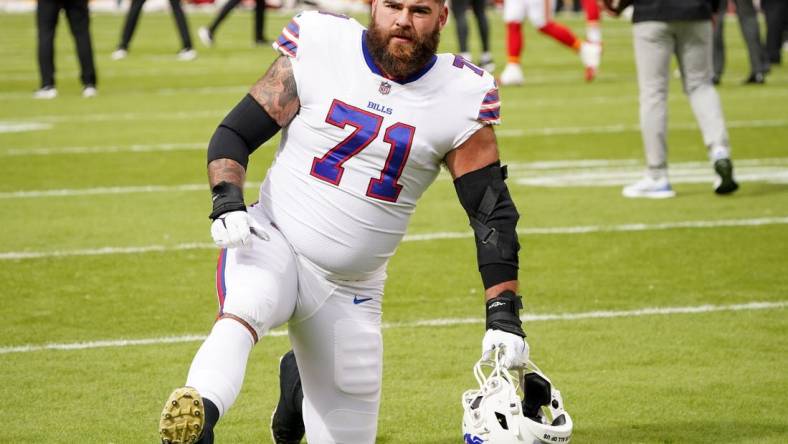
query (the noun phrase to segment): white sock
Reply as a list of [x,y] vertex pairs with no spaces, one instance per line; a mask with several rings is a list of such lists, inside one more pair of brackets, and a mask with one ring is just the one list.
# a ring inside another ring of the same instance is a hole
[[717,146],[712,146],[709,150],[709,156],[712,163],[713,163],[717,160],[730,158],[730,148],[725,146],[719,145],[715,145]]
[[668,179],[668,173],[666,167],[661,167],[653,168],[649,167],[646,172],[646,175],[655,181],[666,180]]
[[217,407],[220,417],[231,407],[240,392],[249,355],[254,344],[253,338],[246,328],[237,321],[227,318],[217,321],[207,338],[198,351],[192,362],[187,379],[186,385],[195,388],[202,397],[210,399]]
[[588,25],[586,28],[586,38],[588,42],[595,43],[602,43],[602,33],[600,27],[597,25]]

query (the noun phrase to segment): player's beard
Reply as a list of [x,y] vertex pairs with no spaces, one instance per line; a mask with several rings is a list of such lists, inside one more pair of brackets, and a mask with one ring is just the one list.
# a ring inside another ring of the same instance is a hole
[[[367,35],[367,44],[374,60],[387,75],[397,79],[403,79],[423,68],[436,53],[440,38],[440,28],[436,26],[434,31],[423,36],[419,36],[412,30],[408,31],[402,30],[387,32],[375,25],[374,18],[370,23]],[[411,45],[391,44],[392,37],[403,37],[411,40]]]

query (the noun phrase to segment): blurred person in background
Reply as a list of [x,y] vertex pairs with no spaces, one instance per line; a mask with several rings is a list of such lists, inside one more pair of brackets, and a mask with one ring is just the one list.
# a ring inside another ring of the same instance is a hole
[[52,99],[58,96],[55,84],[54,39],[61,9],[65,10],[71,33],[74,39],[81,71],[81,79],[83,86],[82,96],[88,98],[97,95],[96,84],[96,74],[94,62],[90,29],[90,16],[87,0],[38,0],[36,14],[38,37],[38,59],[41,81],[40,88],[34,94],[34,98],[41,99]]
[[504,10],[503,15],[506,25],[507,63],[500,76],[500,84],[505,85],[521,85],[525,81],[520,64],[523,42],[522,23],[526,16],[533,26],[546,35],[579,54],[585,69],[585,77],[588,82],[595,78],[601,59],[601,44],[581,40],[567,27],[553,20],[552,13],[551,0],[504,0]]
[[732,193],[738,189],[738,184],[734,182],[729,140],[719,96],[712,83],[712,13],[718,11],[719,4],[717,0],[634,0],[633,23],[634,48],[639,90],[640,123],[647,167],[644,179],[623,188],[622,195],[631,198],[668,198],[676,196],[668,179],[667,114],[671,59],[674,53],[678,61],[684,91],[688,98],[717,178],[714,184],[714,192],[721,195]]
[[486,14],[486,0],[451,0],[451,7],[456,23],[460,55],[468,61],[472,60],[468,45],[468,23],[466,19],[466,12],[470,3],[474,15],[478,26],[482,49],[482,53],[477,63],[480,67],[491,73],[494,71],[495,67],[490,51],[489,36],[490,35],[489,26]]
[[[127,14],[120,41],[116,50],[112,53],[111,58],[114,60],[120,60],[127,57],[130,43],[138,23],[143,6],[146,0],[132,0]],[[176,56],[178,60],[185,61],[189,61],[194,60],[197,56],[197,52],[193,48],[187,20],[180,3],[180,0],[169,0],[176,25],[181,39],[182,47]]]
[[596,0],[582,0],[582,3],[586,19],[586,39],[588,42],[601,45],[602,43],[602,33],[600,23],[601,16],[600,15],[600,9]]
[[575,13],[579,13],[581,9],[581,2],[578,0],[555,0],[554,10],[556,13],[562,11],[570,11]]
[[784,34],[788,28],[788,0],[761,0],[761,6],[766,19],[767,32],[765,45],[767,58],[770,65],[781,65],[781,51],[784,39]]
[[[225,18],[229,15],[231,11],[241,3],[241,0],[228,0],[222,7],[219,12],[209,26],[199,28],[198,35],[202,43],[207,47],[213,46],[217,29]],[[265,11],[266,7],[265,0],[255,0],[254,15],[254,24],[253,33],[254,43],[259,46],[267,42],[264,36],[264,31]]]
[[[733,0],[738,18],[742,36],[746,44],[749,56],[750,72],[749,76],[744,80],[743,84],[764,84],[766,71],[768,64],[761,39],[757,13],[753,0]],[[728,9],[729,0],[719,0],[718,18],[714,24],[714,48],[713,52],[714,68],[713,84],[720,84],[725,65],[725,53],[724,30],[725,15]]]

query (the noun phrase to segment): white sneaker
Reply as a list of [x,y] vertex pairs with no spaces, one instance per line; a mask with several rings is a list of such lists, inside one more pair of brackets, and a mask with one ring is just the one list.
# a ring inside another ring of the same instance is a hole
[[91,98],[96,96],[97,94],[97,89],[92,85],[87,85],[89,86],[85,86],[82,92],[82,97],[85,98]]
[[191,61],[197,58],[197,51],[192,48],[188,48],[190,49],[183,49],[178,52],[176,58],[180,61]]
[[57,91],[55,87],[51,86],[47,86],[40,89],[34,92],[33,98],[38,99],[53,99],[57,97]]
[[633,198],[645,198],[658,199],[671,198],[675,196],[675,193],[672,189],[667,177],[657,179],[647,176],[635,183],[624,187],[622,193],[624,197]]
[[121,60],[126,58],[129,52],[125,49],[120,48],[112,52],[111,57],[112,60]]
[[585,68],[585,77],[586,81],[591,81],[595,78],[601,62],[601,58],[602,48],[601,44],[588,42],[586,41],[581,44],[580,53],[581,60]]
[[198,36],[201,41],[203,45],[209,48],[213,46],[213,39],[212,35],[210,31],[207,27],[200,27],[198,30]]
[[505,67],[500,76],[500,81],[501,85],[522,85],[524,82],[524,78],[522,70],[519,64],[511,63],[507,63]]
[[462,52],[458,54],[464,59],[469,62],[471,62],[472,58],[472,57],[471,53],[467,52]]

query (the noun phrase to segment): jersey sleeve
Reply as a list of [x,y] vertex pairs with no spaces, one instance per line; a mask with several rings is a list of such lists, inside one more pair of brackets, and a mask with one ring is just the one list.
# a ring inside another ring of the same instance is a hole
[[297,58],[299,42],[302,14],[298,14],[284,27],[281,33],[272,45],[272,47],[283,55],[293,58]]
[[501,104],[498,88],[492,76],[487,73],[484,73],[481,80],[473,86],[473,90],[468,92],[469,101],[465,115],[466,123],[462,131],[460,131],[454,139],[452,145],[452,149],[457,148],[482,127],[490,125],[499,125],[501,122],[500,112]]
[[479,122],[485,125],[500,125],[500,100],[497,86],[495,86],[486,93],[482,101],[479,111],[477,119]]
[[331,62],[332,54],[341,47],[342,39],[350,29],[349,25],[355,22],[345,16],[315,11],[303,11],[292,18],[283,29],[281,33],[272,45],[273,49],[289,59],[302,107],[312,99],[319,99],[318,95],[325,94],[320,88],[321,77],[318,73],[322,73]]

